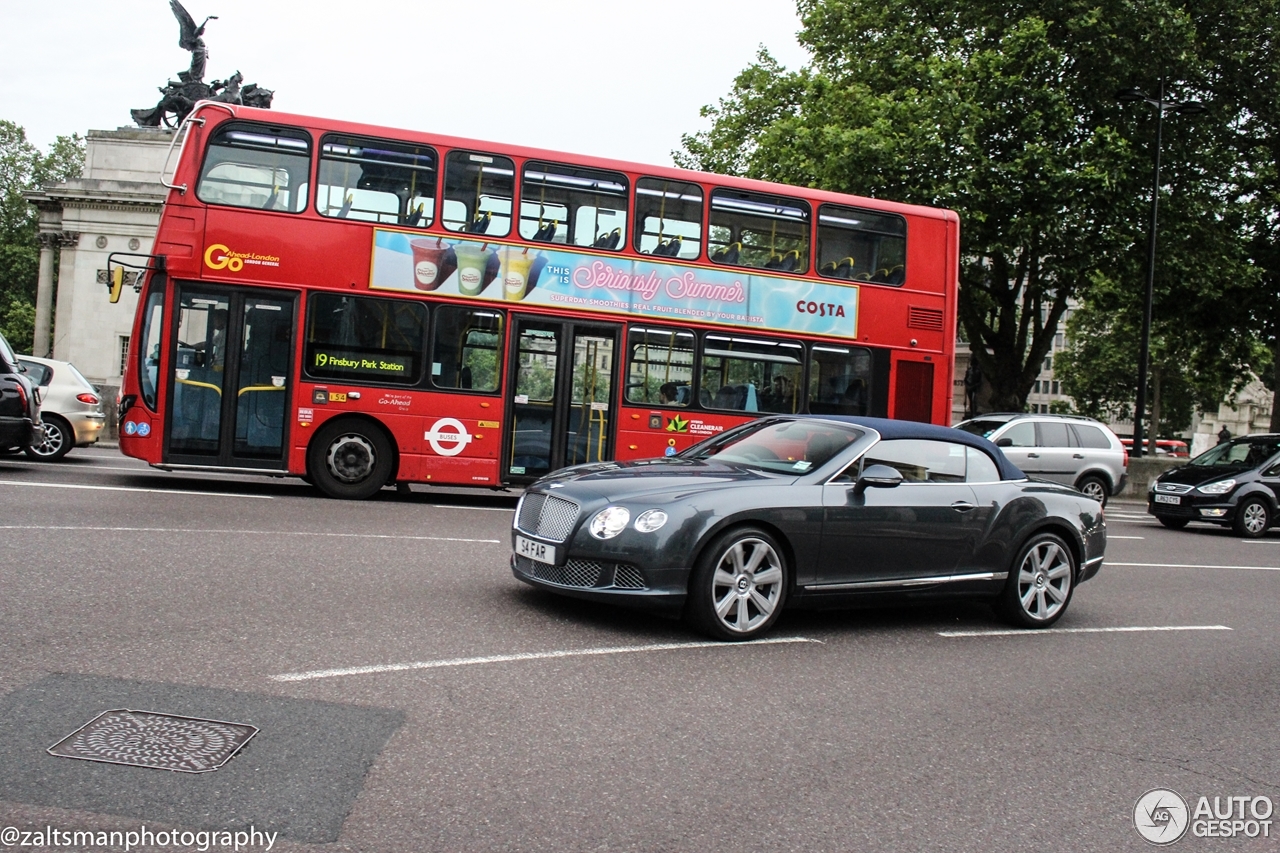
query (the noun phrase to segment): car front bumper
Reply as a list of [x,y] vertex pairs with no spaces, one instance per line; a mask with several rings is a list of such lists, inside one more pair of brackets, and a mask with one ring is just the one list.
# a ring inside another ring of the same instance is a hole
[[1182,494],[1180,503],[1176,505],[1154,502],[1149,495],[1147,512],[1158,518],[1226,524],[1233,522],[1237,508],[1236,501],[1224,501],[1209,499],[1196,499]]
[[682,612],[687,594],[687,585],[690,572],[688,568],[655,570],[627,564],[589,558],[570,557],[559,565],[543,563],[513,553],[511,560],[512,573],[518,580],[541,589],[577,598],[675,616]]

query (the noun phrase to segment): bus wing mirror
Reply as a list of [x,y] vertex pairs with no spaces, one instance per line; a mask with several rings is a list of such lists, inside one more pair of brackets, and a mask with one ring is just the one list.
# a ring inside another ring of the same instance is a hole
[[118,302],[125,278],[125,268],[122,266],[116,266],[111,271],[109,283],[109,301],[114,304]]

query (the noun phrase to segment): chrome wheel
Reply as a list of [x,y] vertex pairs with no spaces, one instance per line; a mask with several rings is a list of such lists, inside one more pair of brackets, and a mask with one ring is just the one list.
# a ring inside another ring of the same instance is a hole
[[772,545],[762,539],[745,537],[732,542],[720,557],[712,576],[712,599],[716,617],[727,630],[740,634],[751,633],[770,620],[781,600],[784,575],[781,560]]
[[1034,621],[1041,622],[1054,619],[1066,605],[1071,593],[1072,575],[1072,564],[1068,552],[1058,541],[1046,540],[1037,543],[1027,551],[1018,570],[1017,585],[1018,598],[1023,612]]
[[31,458],[46,461],[55,461],[60,459],[68,453],[74,443],[74,437],[70,430],[70,426],[58,418],[47,416],[44,422],[44,440],[25,448],[26,452]]
[[330,444],[326,460],[327,468],[334,478],[344,483],[352,484],[362,481],[372,473],[377,463],[377,454],[373,446],[365,436],[353,433],[340,436]]
[[1270,513],[1266,504],[1259,500],[1253,499],[1246,502],[1238,508],[1234,526],[1237,534],[1247,538],[1257,538],[1263,536],[1270,525]]
[[1107,497],[1107,490],[1105,485],[1102,481],[1095,477],[1087,477],[1079,484],[1078,488],[1085,496],[1105,505]]

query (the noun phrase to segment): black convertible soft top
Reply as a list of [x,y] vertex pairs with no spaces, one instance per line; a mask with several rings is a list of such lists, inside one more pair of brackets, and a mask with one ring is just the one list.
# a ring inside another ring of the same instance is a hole
[[877,432],[884,439],[933,439],[968,445],[984,451],[995,460],[1002,480],[1020,480],[1027,479],[1026,475],[1009,461],[995,444],[985,438],[957,429],[910,421],[858,416],[828,415],[796,415],[801,417],[824,420],[869,428]]

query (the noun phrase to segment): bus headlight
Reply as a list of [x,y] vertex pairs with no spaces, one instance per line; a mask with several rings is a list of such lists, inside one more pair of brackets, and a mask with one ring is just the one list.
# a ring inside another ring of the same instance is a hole
[[630,519],[630,513],[626,508],[617,506],[610,506],[599,512],[590,522],[589,529],[591,535],[598,539],[604,540],[616,537],[625,529]]
[[634,526],[636,530],[642,533],[650,533],[658,530],[667,522],[668,516],[664,511],[656,509],[651,509],[643,513],[637,518]]

